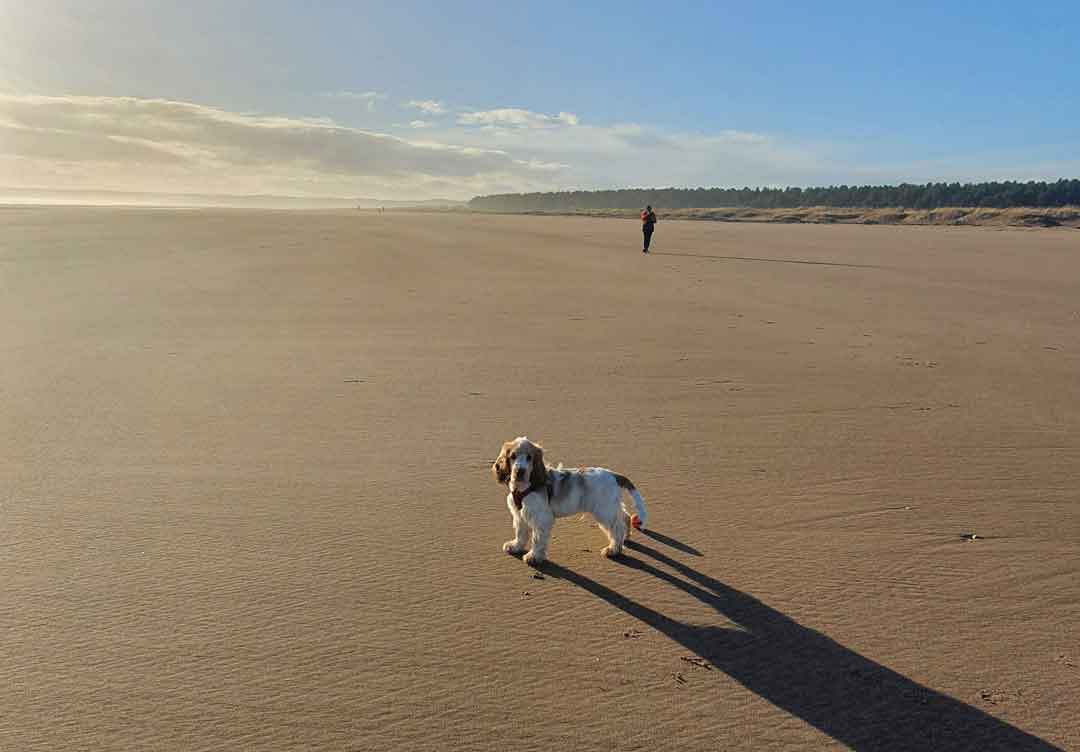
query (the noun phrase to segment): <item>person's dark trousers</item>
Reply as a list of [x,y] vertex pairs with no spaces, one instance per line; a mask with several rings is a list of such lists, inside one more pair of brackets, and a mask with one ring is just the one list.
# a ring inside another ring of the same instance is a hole
[[650,246],[652,234],[654,230],[654,226],[650,224],[643,225],[643,252],[648,252]]

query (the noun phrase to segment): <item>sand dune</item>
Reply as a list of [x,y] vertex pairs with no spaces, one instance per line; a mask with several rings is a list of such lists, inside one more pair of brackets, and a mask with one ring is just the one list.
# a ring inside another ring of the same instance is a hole
[[[518,749],[1080,749],[1080,688],[1080,256],[1074,231],[662,222],[646,259],[635,221],[570,217],[29,208],[0,210],[0,471],[0,579],[3,583],[0,749],[267,749],[444,750]],[[545,443],[549,461],[610,466],[630,476],[646,496],[653,526],[619,563],[600,558],[603,536],[586,521],[560,521],[543,575],[501,552],[510,520],[488,468],[503,439],[524,433]]]
[[[796,224],[854,224],[877,225],[1012,227],[1042,228],[1059,227],[1080,228],[1080,206],[991,208],[987,207],[949,207],[934,209],[878,208],[808,206],[806,207],[763,209],[744,207],[727,207],[664,209],[661,214],[665,220],[698,220],[732,222],[750,222]],[[520,213],[526,214],[554,216],[562,215],[631,218],[637,219],[640,209],[611,209],[551,211],[538,210]]]

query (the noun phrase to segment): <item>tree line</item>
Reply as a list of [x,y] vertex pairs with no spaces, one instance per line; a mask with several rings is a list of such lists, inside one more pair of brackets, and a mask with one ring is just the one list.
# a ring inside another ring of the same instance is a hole
[[941,183],[851,186],[764,188],[684,188],[632,189],[487,195],[473,198],[469,203],[471,209],[494,211],[553,211],[619,209],[634,209],[649,204],[666,209],[726,207],[763,208],[793,208],[813,206],[839,207],[933,209],[947,207],[1056,207],[1080,204],[1080,179],[1061,179],[1054,182],[1012,181],[974,183]]

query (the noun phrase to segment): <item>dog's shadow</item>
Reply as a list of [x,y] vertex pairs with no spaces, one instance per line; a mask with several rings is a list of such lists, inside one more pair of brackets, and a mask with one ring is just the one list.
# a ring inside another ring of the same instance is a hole
[[[658,579],[690,595],[737,624],[738,628],[686,624],[622,595],[589,577],[549,561],[542,566],[545,573],[584,589],[667,636],[757,694],[852,749],[876,752],[888,750],[1058,750],[1056,747],[966,703],[922,685],[842,645],[744,593],[698,571],[647,545],[627,540],[626,547],[653,560],[625,555],[614,560],[629,568]],[[676,573],[657,567],[660,563]]]
[[669,536],[659,533],[651,528],[647,528],[639,531],[643,535],[652,538],[658,542],[685,553],[702,558],[703,554],[695,548],[683,542]]

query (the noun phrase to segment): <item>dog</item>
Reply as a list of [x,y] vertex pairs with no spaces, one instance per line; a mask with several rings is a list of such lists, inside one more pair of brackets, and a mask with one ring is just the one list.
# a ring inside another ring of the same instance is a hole
[[[627,477],[604,468],[595,467],[568,469],[546,465],[540,445],[523,436],[504,443],[491,469],[497,483],[508,485],[507,505],[512,516],[515,538],[503,544],[503,550],[512,555],[524,555],[524,563],[536,567],[546,559],[551,530],[555,519],[585,512],[592,514],[609,539],[609,544],[601,553],[608,558],[619,556],[632,527],[640,529],[645,525],[647,514],[642,496]],[[635,512],[628,511],[622,504],[622,490],[627,491],[634,503]]]

